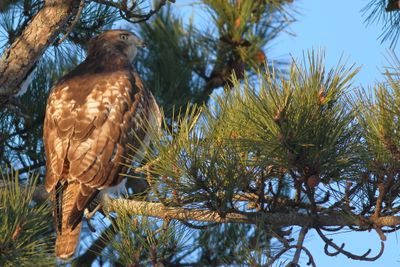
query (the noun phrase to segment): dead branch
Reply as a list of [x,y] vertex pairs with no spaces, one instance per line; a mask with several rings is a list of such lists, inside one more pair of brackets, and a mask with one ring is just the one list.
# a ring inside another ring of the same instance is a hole
[[122,2],[122,3],[104,0],[94,0],[94,2],[115,8],[119,10],[120,15],[123,19],[132,23],[138,23],[143,22],[149,19],[155,14],[165,5],[167,1],[170,2],[175,3],[175,0],[160,0],[156,6],[147,13],[146,14],[142,14],[134,12],[138,4],[134,2],[132,6],[128,7],[125,3]]
[[314,261],[313,257],[311,253],[306,247],[302,247],[302,249],[307,255],[309,259],[309,262],[308,260],[307,265],[311,265],[312,267],[316,267],[316,265]]
[[374,229],[377,233],[381,240],[382,241],[386,241],[386,236],[380,227],[378,227],[374,226]]
[[[362,255],[356,255],[352,253],[345,250],[344,248],[345,244],[343,242],[340,247],[332,241],[334,239],[328,239],[322,232],[319,228],[315,228],[318,234],[325,243],[324,250],[326,255],[331,256],[335,256],[339,254],[342,254],[346,256],[351,259],[365,261],[374,261],[381,257],[384,251],[384,243],[385,242],[381,241],[381,247],[379,252],[376,256],[370,257],[368,257],[371,252],[371,249],[368,249],[368,251]],[[337,251],[333,252],[329,252],[328,247],[329,249],[329,246],[335,249]]]
[[[272,266],[272,264],[284,254],[287,252],[292,249],[298,249],[298,246],[296,245],[291,245],[291,246],[283,248],[280,252],[275,255],[265,266]],[[302,246],[301,246],[300,250],[303,250],[307,255],[309,259],[309,260],[307,263],[307,265],[311,265],[312,267],[316,267],[313,257],[310,251],[306,248]],[[300,264],[291,262],[286,266],[290,267],[295,266],[300,266],[298,265]]]
[[298,260],[299,262],[301,252],[303,249],[303,245],[305,237],[308,231],[308,228],[306,227],[302,227],[297,241],[296,250],[295,254],[291,263],[293,265],[298,265]]
[[[320,228],[321,229],[325,231],[332,232],[336,232],[341,230],[345,227],[343,226],[333,227],[329,227],[319,226]],[[348,226],[351,227],[353,226]]]

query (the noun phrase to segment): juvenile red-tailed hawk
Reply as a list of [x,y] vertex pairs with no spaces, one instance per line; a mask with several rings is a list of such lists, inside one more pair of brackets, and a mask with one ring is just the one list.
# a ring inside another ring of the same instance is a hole
[[[143,47],[144,43],[136,36],[129,31],[121,30],[110,30],[99,35],[90,42],[86,59],[57,83],[52,90],[48,100],[44,125],[44,142],[47,160],[46,189],[52,194],[54,201],[54,209],[55,227],[57,232],[56,247],[56,256],[62,259],[67,259],[74,255],[78,243],[84,209],[88,206],[101,190],[118,185],[122,180],[120,173],[126,172],[127,168],[121,164],[127,154],[127,142],[139,147],[138,137],[144,140],[147,138],[143,126],[146,121],[160,125],[159,109],[152,94],[144,87],[140,78],[134,69],[132,62],[137,52],[137,47]],[[130,134],[131,130],[135,131],[135,135]]]

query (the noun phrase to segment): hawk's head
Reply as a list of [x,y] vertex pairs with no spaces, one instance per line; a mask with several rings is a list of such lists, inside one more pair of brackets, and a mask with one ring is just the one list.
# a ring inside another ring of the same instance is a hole
[[109,30],[100,34],[91,40],[89,44],[88,50],[88,54],[96,54],[100,55],[106,53],[120,53],[124,55],[131,61],[134,59],[137,53],[137,49],[141,47],[145,47],[145,43],[138,37],[133,33],[129,31],[125,30]]

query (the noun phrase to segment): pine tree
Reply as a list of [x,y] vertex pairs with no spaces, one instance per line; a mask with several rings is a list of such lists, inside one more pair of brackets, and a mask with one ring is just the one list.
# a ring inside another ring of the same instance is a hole
[[[154,1],[152,8],[149,2],[107,1],[14,0],[1,2],[0,7],[1,22],[0,105],[0,164],[3,174],[0,186],[0,265],[49,266],[56,264],[52,251],[53,233],[50,208],[43,191],[44,157],[41,135],[45,103],[50,88],[60,76],[82,60],[88,39],[103,30],[129,23],[148,43],[148,50],[140,55],[135,64],[147,87],[151,89],[163,109],[163,126],[161,131],[150,125],[146,127],[154,142],[147,147],[144,161],[134,166],[136,174],[129,178],[127,198],[104,200],[102,214],[83,234],[84,244],[78,257],[71,264],[75,266],[89,266],[94,262],[116,266],[275,266],[286,264],[299,267],[300,255],[305,256],[313,267],[316,263],[304,240],[310,231],[316,231],[328,256],[343,254],[351,259],[372,261],[382,256],[386,232],[396,231],[400,222],[398,212],[400,139],[398,126],[399,106],[399,76],[388,70],[386,84],[377,84],[371,93],[354,90],[352,80],[360,69],[340,64],[332,69],[325,69],[323,51],[305,53],[303,59],[280,63],[268,57],[267,49],[271,43],[294,20],[295,4],[288,0],[203,0],[190,6],[209,19],[205,25],[197,21],[195,16],[179,16],[179,1]],[[344,228],[354,231],[376,231],[381,241],[381,248],[358,255],[327,237],[326,232],[340,233]],[[26,49],[28,64],[21,64],[19,55],[24,51],[19,45],[22,38],[30,39],[26,34],[37,18],[52,11],[51,3],[58,3],[59,19],[50,20],[45,26],[51,34],[35,36],[44,42],[30,44],[37,49]],[[31,73],[33,78],[25,95],[15,96],[23,82]],[[21,67],[11,76],[11,63]],[[89,231],[94,225],[96,233]]]

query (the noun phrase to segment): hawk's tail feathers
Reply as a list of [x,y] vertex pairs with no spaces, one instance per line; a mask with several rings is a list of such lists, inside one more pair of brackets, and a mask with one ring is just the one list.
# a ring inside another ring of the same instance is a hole
[[72,257],[75,253],[79,240],[80,233],[81,229],[81,223],[80,223],[72,230],[71,228],[65,229],[64,228],[62,234],[58,235],[56,239],[56,244],[55,249],[57,258],[64,260],[66,260]]
[[56,240],[56,248],[55,246],[56,255],[59,259],[66,260],[72,257],[75,253],[77,246],[79,242],[79,238],[81,229],[81,221],[75,225],[77,226],[72,228],[69,223],[69,219],[70,215],[73,210],[78,193],[79,195],[79,190],[80,184],[77,182],[71,181],[73,182],[66,182],[62,184],[61,183],[56,187],[57,191],[55,195],[56,199],[55,203],[56,207],[54,211],[55,211],[55,215],[56,227],[58,228]]

